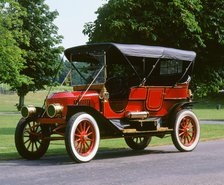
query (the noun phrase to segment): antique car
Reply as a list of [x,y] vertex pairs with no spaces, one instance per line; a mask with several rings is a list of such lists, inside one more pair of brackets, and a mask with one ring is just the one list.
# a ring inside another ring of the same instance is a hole
[[15,134],[15,143],[19,154],[26,159],[37,159],[43,156],[46,152],[51,141],[63,139],[65,142],[67,152],[71,159],[77,162],[87,162],[93,159],[97,152],[99,147],[100,139],[115,138],[123,137],[128,146],[134,150],[144,150],[149,144],[153,135],[162,138],[167,135],[171,135],[173,143],[179,151],[186,152],[194,150],[199,141],[200,133],[200,127],[199,122],[196,116],[192,111],[193,102],[191,90],[188,89],[196,55],[196,52],[163,47],[127,44],[105,43],[96,43],[70,48],[65,51],[65,55],[71,64],[72,72],[73,92],[60,92],[49,95],[46,99],[43,107],[28,106],[24,106],[21,111],[22,117],[17,126]]

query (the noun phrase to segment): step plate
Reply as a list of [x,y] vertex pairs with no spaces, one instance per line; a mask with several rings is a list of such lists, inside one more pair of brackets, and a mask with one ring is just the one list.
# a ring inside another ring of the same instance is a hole
[[174,129],[170,129],[167,127],[161,127],[156,130],[141,131],[137,131],[136,129],[125,129],[121,131],[125,134],[137,133],[136,134],[148,133],[152,133],[167,132],[172,132],[173,130]]

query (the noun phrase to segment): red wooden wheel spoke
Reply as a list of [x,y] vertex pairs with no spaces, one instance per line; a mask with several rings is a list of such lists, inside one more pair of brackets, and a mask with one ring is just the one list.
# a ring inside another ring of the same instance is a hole
[[185,132],[180,132],[179,135],[179,137],[183,135],[184,133]]
[[79,134],[75,134],[76,135],[74,136],[79,138],[83,135]]
[[89,136],[93,134],[93,132],[89,132],[89,133],[85,135],[88,136]]
[[78,125],[75,132],[75,137],[74,142],[76,151],[81,155],[84,156],[88,155],[93,149],[95,142],[95,132],[93,126],[88,120],[83,120],[85,121],[81,121]]
[[41,143],[38,139],[37,141],[41,146]]
[[186,138],[187,140],[188,145],[190,143],[189,136],[187,136]]
[[81,153],[82,147],[82,143],[81,142],[79,143],[78,152]]
[[183,132],[184,130],[184,128],[179,128],[179,132]]
[[81,145],[81,141],[77,141],[79,142],[76,142],[77,144],[75,148],[76,148],[77,151],[79,148],[80,143]]
[[188,124],[187,123],[188,120],[185,116],[182,120],[182,123],[184,127]]
[[82,121],[79,125],[79,128],[81,132],[83,132],[83,128]]
[[90,141],[94,141],[94,139],[88,138],[85,140]]
[[34,149],[34,143],[32,142],[31,144],[32,150],[31,150],[33,153]]
[[90,148],[90,146],[87,141],[85,143],[87,151],[86,149],[86,152],[88,152]]
[[30,141],[27,147],[28,151],[30,147],[32,142]]
[[86,131],[86,127],[87,121],[83,121],[83,131]]
[[86,153],[86,151],[85,142],[82,143],[83,147],[82,153]]
[[30,141],[30,139],[27,139],[24,143],[24,145]]
[[30,133],[31,133],[30,130],[26,130],[25,129],[24,134],[27,134],[28,138]]
[[40,127],[36,125],[35,124],[33,128],[35,129],[33,129],[35,133],[36,132],[37,132],[39,128]]
[[36,142],[33,142],[33,152],[37,151],[36,150]]
[[183,143],[185,141],[183,141],[185,137],[183,134],[181,137],[181,142]]
[[[184,118],[180,124],[179,131],[179,135],[178,135],[180,138],[181,143],[186,146],[190,145],[193,141],[194,142],[196,134],[195,125],[194,121],[190,118]],[[184,124],[183,122],[184,119]]]
[[85,143],[87,147],[87,152],[90,148],[90,144],[89,146],[88,142]]
[[[30,131],[32,128],[31,124],[30,123],[29,121],[28,126]],[[27,130],[28,130],[28,129],[27,128]]]
[[77,142],[81,141],[80,137],[79,136],[76,140],[75,138],[75,142]]
[[81,131],[79,127],[78,128],[77,126],[76,131],[78,131],[80,135],[82,131]]
[[186,144],[186,137],[184,135],[184,144]]
[[37,129],[35,133],[38,135],[42,133],[42,130],[37,131]]
[[37,142],[34,142],[34,143],[36,150],[38,149]]
[[30,141],[27,148],[30,152],[32,148],[32,141]]
[[83,133],[82,132],[82,131],[80,127],[80,125],[78,125],[75,132],[75,135]]
[[184,124],[186,123],[182,120],[180,124],[181,128],[184,128],[186,124]]
[[189,133],[189,137],[192,142],[193,139],[193,135],[190,135]]
[[29,137],[29,135],[25,135],[27,133],[24,133],[24,139],[25,137]]
[[77,152],[79,152],[80,154],[81,142],[79,142],[76,148],[77,148]]
[[35,131],[35,122],[33,120],[32,125],[32,127],[31,128],[34,133]]
[[87,145],[86,146],[86,142],[83,143],[84,147],[84,153],[88,152],[89,149]]
[[82,153],[82,144],[83,146],[82,141],[79,148],[79,153]]
[[194,131],[192,130],[187,132],[190,133],[188,134],[193,136],[194,135]]
[[87,134],[91,126],[89,124],[86,130]]

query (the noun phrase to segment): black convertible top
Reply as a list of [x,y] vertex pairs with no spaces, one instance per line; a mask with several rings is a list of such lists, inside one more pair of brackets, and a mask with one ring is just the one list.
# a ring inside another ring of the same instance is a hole
[[150,46],[134,44],[128,44],[108,43],[95,43],[93,44],[89,44],[75,47],[69,48],[65,50],[65,55],[69,60],[71,54],[75,55],[78,54],[82,54],[90,52],[93,52],[94,50],[99,51],[103,51],[107,52],[110,48],[114,47],[115,48],[121,53],[126,56],[130,56],[148,58],[156,58],[173,59],[187,61],[194,61],[196,57],[196,53],[194,51],[190,51],[171,48],[156,46]]

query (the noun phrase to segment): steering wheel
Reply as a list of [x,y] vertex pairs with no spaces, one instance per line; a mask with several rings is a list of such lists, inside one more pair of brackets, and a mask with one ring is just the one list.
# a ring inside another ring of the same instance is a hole
[[110,94],[110,98],[122,98],[126,97],[129,91],[128,83],[127,79],[125,79],[121,77],[117,76],[115,76],[108,78],[106,81],[105,86],[109,93]]

